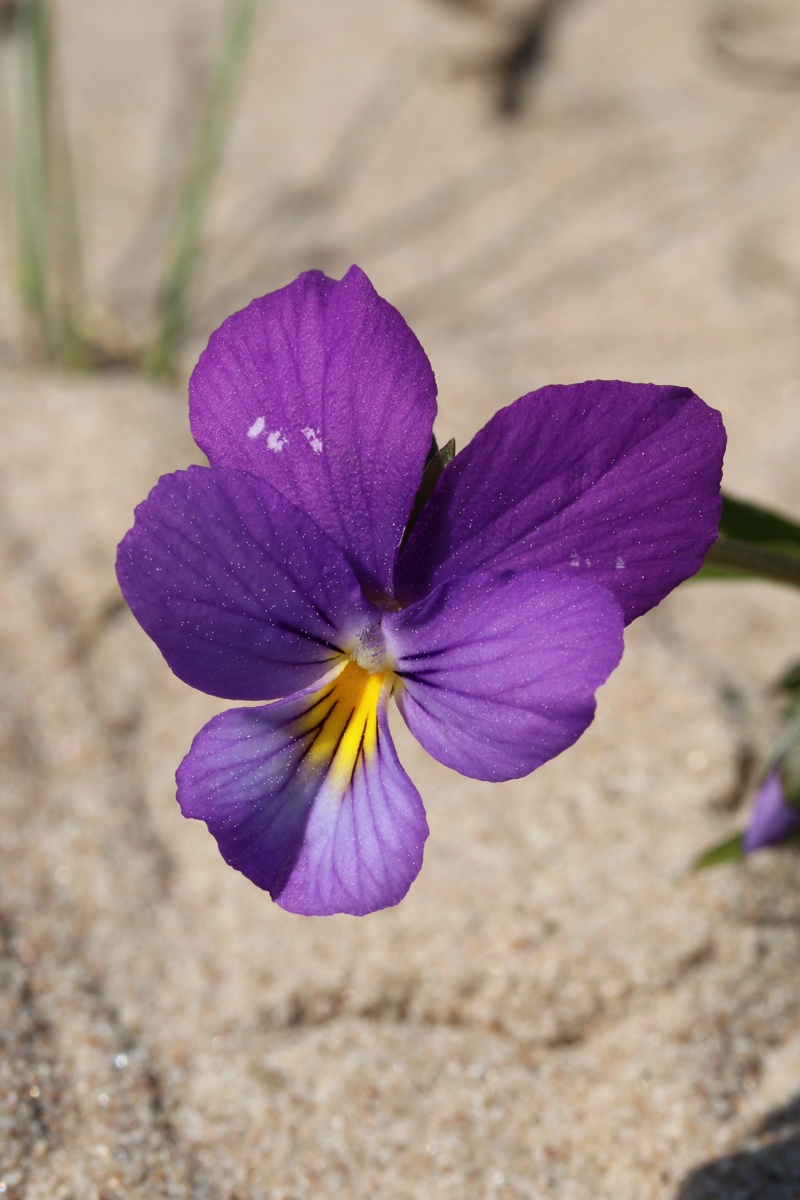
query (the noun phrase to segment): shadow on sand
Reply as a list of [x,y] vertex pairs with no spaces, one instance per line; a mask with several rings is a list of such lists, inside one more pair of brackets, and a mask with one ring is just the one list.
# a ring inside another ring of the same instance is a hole
[[800,1093],[785,1105],[772,1111],[754,1132],[751,1148],[730,1154],[699,1167],[688,1176],[676,1195],[676,1200],[800,1200]]

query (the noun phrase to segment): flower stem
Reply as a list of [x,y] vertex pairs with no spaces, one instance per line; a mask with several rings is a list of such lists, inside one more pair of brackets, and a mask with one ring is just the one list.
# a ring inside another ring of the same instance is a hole
[[706,556],[705,565],[713,569],[715,575],[719,569],[719,577],[753,577],[791,584],[800,588],[800,558],[720,535]]

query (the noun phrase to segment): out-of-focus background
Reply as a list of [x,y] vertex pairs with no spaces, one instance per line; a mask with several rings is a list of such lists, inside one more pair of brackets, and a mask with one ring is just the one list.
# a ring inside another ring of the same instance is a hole
[[[196,172],[208,195],[207,220],[181,201],[211,87],[232,8],[216,0],[57,1],[53,6],[50,126],[78,213],[43,276],[71,280],[81,371],[62,369],[37,317],[35,253],[28,254],[27,317],[19,306],[20,252],[36,202],[36,161],[22,165],[30,202],[19,209],[20,152],[36,146],[19,5],[0,5],[3,233],[0,248],[0,693],[3,746],[0,830],[0,1194],[10,1200],[541,1200],[790,1200],[800,1196],[800,866],[787,852],[699,875],[686,870],[697,853],[742,823],[756,761],[771,738],[772,684],[798,651],[799,595],[769,584],[690,583],[629,629],[624,663],[601,693],[597,722],[575,748],[528,779],[498,786],[468,781],[431,762],[395,723],[401,756],[426,800],[432,831],[421,876],[399,908],[362,919],[306,919],[286,914],[223,863],[203,826],[180,818],[172,775],[199,725],[224,706],[179,684],[118,600],[113,549],[157,475],[201,459],[188,434],[184,382],[209,333],[227,314],[312,266],[338,276],[355,260],[413,325],[440,380],[439,438],[465,443],[495,409],[543,383],[609,377],[689,385],[724,414],[730,435],[725,484],[733,492],[800,515],[800,6],[780,0],[272,0],[241,37],[216,170]],[[191,251],[176,332],[160,359],[148,351],[165,327],[165,279],[176,279],[176,210]],[[62,260],[80,244],[82,267]]]

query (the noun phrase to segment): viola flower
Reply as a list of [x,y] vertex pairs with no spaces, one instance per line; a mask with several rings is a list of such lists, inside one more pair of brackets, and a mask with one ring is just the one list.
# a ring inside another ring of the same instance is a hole
[[522,777],[575,742],[594,717],[596,690],[620,660],[623,627],[699,569],[716,532],[724,433],[720,416],[685,388],[610,382],[544,387],[497,413],[442,473],[412,530],[407,529],[431,442],[436,391],[431,365],[405,321],[354,266],[340,282],[311,271],[231,317],[213,335],[190,380],[191,432],[211,464],[164,476],[141,505],[117,555],[119,584],[135,616],[182,681],[218,697],[267,703],[225,711],[202,728],[177,772],[178,800],[184,816],[205,820],[225,859],[291,912],[364,914],[399,902],[420,870],[427,825],[420,796],[398,761],[387,723],[392,694],[413,735],[439,761],[474,779],[501,780]]
[[742,837],[742,851],[748,854],[767,847],[773,847],[785,841],[800,830],[800,806],[787,801],[779,767],[778,765],[764,779],[756,794],[748,826]]

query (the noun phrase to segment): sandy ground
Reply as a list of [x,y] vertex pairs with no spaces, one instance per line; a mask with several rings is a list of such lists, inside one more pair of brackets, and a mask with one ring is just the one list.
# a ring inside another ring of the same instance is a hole
[[[199,725],[223,706],[178,684],[120,603],[112,568],[114,546],[158,474],[200,459],[188,436],[184,395],[121,372],[67,379],[26,365],[8,286],[9,240],[1,250],[0,454],[2,778],[0,782],[0,1195],[17,1200],[542,1200],[794,1200],[800,1196],[800,864],[788,854],[762,855],[741,868],[688,876],[691,857],[743,821],[748,764],[770,741],[770,684],[799,650],[800,596],[770,585],[689,585],[629,629],[625,662],[601,693],[598,720],[578,746],[528,779],[500,786],[470,782],[431,762],[395,722],[401,756],[426,799],[432,831],[421,877],[400,907],[361,920],[288,916],[223,863],[201,824],[182,821],[173,799],[173,772]],[[723,412],[729,429],[728,489],[800,513],[800,12],[793,1],[575,0],[558,8],[541,68],[517,96],[496,70],[527,6],[406,0],[277,0],[258,37],[215,205],[185,369],[221,317],[311,265],[339,274],[356,260],[413,324],[441,383],[440,437],[465,442],[496,408],[541,383],[607,376],[688,384]],[[168,205],[220,10],[194,0],[115,5],[63,0],[60,11],[92,292],[108,326],[146,333]]]

